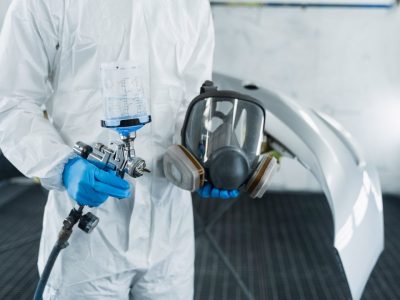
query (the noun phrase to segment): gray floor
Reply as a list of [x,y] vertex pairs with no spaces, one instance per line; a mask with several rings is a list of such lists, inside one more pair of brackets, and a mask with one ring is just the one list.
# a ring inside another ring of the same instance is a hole
[[42,224],[41,222],[46,194],[40,187],[18,186],[3,186],[0,190],[0,278],[0,299],[32,299],[32,298],[38,278],[36,264],[39,241]]
[[[200,235],[197,245],[196,270],[196,300],[209,299],[221,300],[230,299],[349,299],[349,291],[340,268],[333,245],[333,226],[329,208],[324,196],[320,194],[276,193],[269,193],[265,199],[242,199],[235,204],[209,232],[226,255],[248,290],[248,295],[240,287],[217,254],[213,245],[204,235]],[[400,299],[400,198],[384,196],[385,220],[385,242],[386,248],[373,272],[361,299],[368,300],[386,299],[391,300]],[[227,205],[222,201],[207,201],[195,199],[195,208],[204,220],[223,205]]]
[[[258,200],[240,199],[236,202],[194,199],[194,205],[197,212],[196,275],[196,300],[249,299],[347,299],[349,294],[332,246],[332,220],[324,196],[320,194],[269,193],[265,199]],[[46,194],[40,187],[6,186],[0,187],[0,299],[31,299],[37,282],[36,259],[41,226],[42,213]],[[382,299],[400,299],[400,199],[392,196],[384,196],[386,248],[377,265],[367,285],[363,300]],[[210,229],[205,231],[211,239],[206,238],[202,226],[207,223],[212,215],[222,209],[226,205],[232,205],[231,209]],[[215,244],[222,249],[244,286],[241,288],[238,282],[217,254]]]

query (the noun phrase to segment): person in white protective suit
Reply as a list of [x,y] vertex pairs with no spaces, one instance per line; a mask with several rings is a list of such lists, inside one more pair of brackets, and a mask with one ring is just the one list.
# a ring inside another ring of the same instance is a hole
[[[46,288],[44,299],[191,299],[193,295],[194,259],[194,240],[191,195],[166,181],[159,163],[167,146],[177,142],[188,103],[197,94],[202,83],[211,76],[214,41],[213,23],[208,0],[169,0],[165,1],[131,0],[13,0],[6,17],[0,40],[0,146],[6,157],[26,176],[40,178],[42,185],[50,190],[45,210],[38,265],[41,273],[52,248],[63,220],[75,204],[65,190],[62,181],[63,166],[73,156],[72,147],[79,140],[89,144],[100,142],[106,144],[119,138],[116,133],[100,126],[103,113],[100,86],[100,64],[109,62],[129,61],[140,67],[143,75],[142,81],[153,122],[140,129],[135,145],[137,154],[144,159],[152,173],[131,181],[133,187],[132,198],[120,200],[111,198],[92,212],[100,218],[100,223],[90,235],[76,229],[70,240],[70,246],[61,253],[55,265]],[[47,110],[50,121],[43,116],[43,106]]]

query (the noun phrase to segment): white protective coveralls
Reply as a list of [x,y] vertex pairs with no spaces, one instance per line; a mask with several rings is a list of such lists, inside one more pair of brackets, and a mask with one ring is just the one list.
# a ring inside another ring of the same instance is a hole
[[[189,299],[193,298],[194,242],[191,194],[168,183],[163,176],[161,166],[162,155],[168,146],[177,143],[188,102],[197,94],[203,81],[211,78],[214,36],[209,0],[171,0],[159,1],[137,0],[14,0],[6,17],[0,40],[0,146],[7,158],[26,176],[40,178],[43,185],[50,190],[45,212],[38,265],[41,272],[53,246],[63,221],[75,203],[67,194],[62,185],[63,164],[72,156],[71,146],[79,140],[89,144],[100,142],[106,144],[119,138],[115,132],[99,127],[102,116],[102,100],[100,88],[100,65],[105,62],[130,61],[142,68],[142,83],[148,100],[153,122],[138,131],[138,137],[135,143],[137,155],[145,159],[152,173],[132,181],[134,190],[132,199],[119,200],[110,198],[102,206],[91,211],[101,219],[98,227],[89,235],[76,228],[70,240],[70,246],[62,251],[55,265],[45,292],[45,299]],[[46,106],[51,122],[43,117],[42,107]]]

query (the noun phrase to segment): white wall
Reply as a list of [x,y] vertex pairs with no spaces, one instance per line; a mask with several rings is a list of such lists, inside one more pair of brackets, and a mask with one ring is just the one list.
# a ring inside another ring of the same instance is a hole
[[[217,40],[215,59],[215,69],[220,72],[232,75],[239,78],[261,82],[263,86],[286,93],[304,105],[323,111],[331,115],[349,130],[361,145],[368,160],[378,167],[383,187],[385,192],[400,193],[400,10],[352,9],[320,9],[249,7],[213,7]],[[318,187],[314,179],[306,174],[295,162],[284,162],[281,173],[275,181],[275,187],[301,189],[314,189]]]
[[[233,7],[213,7],[217,40],[215,59],[215,69],[220,72],[251,80],[256,80],[267,87],[281,91],[292,96],[303,104],[326,112],[338,120],[353,134],[363,147],[368,160],[378,167],[383,187],[386,192],[400,193],[400,10],[334,9],[324,9]],[[297,163],[285,160],[280,173],[275,180],[275,187],[297,189],[318,189],[318,184]],[[11,0],[0,0],[0,24],[2,24],[4,14]]]

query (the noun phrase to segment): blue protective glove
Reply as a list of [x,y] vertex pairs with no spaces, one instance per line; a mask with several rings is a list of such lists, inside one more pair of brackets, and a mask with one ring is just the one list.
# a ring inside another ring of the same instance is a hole
[[63,182],[70,197],[71,197],[80,205],[87,205],[93,207],[97,207],[107,200],[109,196],[122,199],[123,198],[127,198],[131,196],[130,185],[127,181],[120,178],[112,172],[108,172],[100,169],[83,158],[77,157],[68,161],[64,167],[63,176]]
[[209,183],[207,183],[197,191],[199,195],[203,198],[214,198],[229,199],[236,198],[239,196],[240,192],[237,190],[223,190],[213,187],[214,186]]

